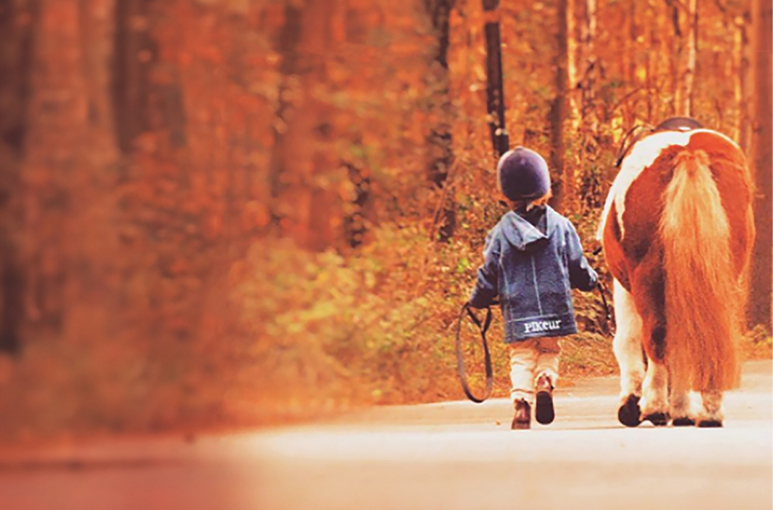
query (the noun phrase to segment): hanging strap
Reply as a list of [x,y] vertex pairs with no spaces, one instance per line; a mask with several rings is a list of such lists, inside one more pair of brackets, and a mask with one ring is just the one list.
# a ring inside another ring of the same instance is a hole
[[[605,285],[600,278],[597,282],[597,287],[601,296],[605,314],[605,328],[608,335],[613,336],[616,328],[612,325],[612,315],[605,295],[610,293]],[[592,252],[594,256],[600,255],[604,247],[600,246]]]
[[[458,318],[455,343],[457,362],[457,372],[464,392],[469,399],[476,403],[481,403],[487,399],[491,394],[493,381],[493,373],[490,353],[486,338],[486,333],[492,321],[492,314],[490,306],[486,308],[486,313],[485,318],[482,322],[479,318],[472,310],[469,303],[465,303],[462,307]],[[468,383],[466,373],[461,343],[461,327],[465,316],[469,317],[475,325],[479,328],[484,354],[485,375],[486,377],[485,390],[482,397],[478,397],[473,394]]]
[[644,124],[642,125],[635,125],[626,133],[621,142],[618,152],[615,164],[615,167],[620,168],[623,160],[633,146],[638,140],[640,135],[637,132],[642,129],[652,133],[653,129],[649,124]]
[[602,300],[603,305],[605,313],[605,328],[608,335],[613,336],[615,332],[612,323],[612,316],[605,296],[608,292],[607,288],[600,279],[597,284]]

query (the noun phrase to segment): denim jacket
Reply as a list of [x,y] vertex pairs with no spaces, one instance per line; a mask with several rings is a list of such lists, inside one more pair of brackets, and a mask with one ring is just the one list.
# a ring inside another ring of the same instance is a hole
[[487,236],[484,250],[485,262],[478,272],[477,284],[470,299],[470,305],[480,309],[491,304],[495,297],[499,295],[505,324],[505,342],[510,343],[536,337],[564,336],[577,333],[571,291],[572,287],[589,292],[597,284],[597,275],[583,255],[579,238],[571,222],[551,208],[547,206],[544,216],[546,234],[513,211],[506,213]]

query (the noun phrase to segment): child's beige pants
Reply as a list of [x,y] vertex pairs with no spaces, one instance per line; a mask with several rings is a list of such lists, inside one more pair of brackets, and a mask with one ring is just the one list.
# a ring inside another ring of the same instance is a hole
[[554,386],[558,378],[559,356],[560,350],[559,337],[545,337],[543,338],[533,338],[509,344],[511,367],[510,377],[512,386],[511,391],[511,397],[512,401],[523,399],[533,405],[536,380],[543,373],[549,377]]

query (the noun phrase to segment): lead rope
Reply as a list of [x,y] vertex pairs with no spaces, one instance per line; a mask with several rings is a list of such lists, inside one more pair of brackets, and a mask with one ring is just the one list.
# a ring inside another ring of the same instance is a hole
[[[481,403],[490,397],[493,383],[493,373],[490,353],[486,338],[486,333],[491,323],[492,317],[491,307],[486,307],[486,314],[485,318],[482,322],[471,309],[469,303],[465,303],[462,307],[458,318],[455,344],[456,348],[457,366],[457,373],[461,383],[464,392],[469,399],[476,403]],[[483,347],[484,355],[485,374],[486,378],[484,395],[482,397],[478,397],[473,394],[467,380],[465,367],[460,338],[461,327],[466,314],[480,330],[480,334]]]
[[[603,282],[599,279],[597,283],[597,287],[599,291],[604,309],[605,315],[605,328],[608,335],[614,336],[616,327],[611,326],[612,322],[612,315],[605,295],[609,293],[608,289]],[[593,255],[596,256],[602,251],[602,247],[598,247],[597,249],[593,251]]]
[[605,313],[605,328],[608,335],[614,336],[615,332],[615,328],[611,326],[612,322],[612,316],[605,296],[608,292],[607,288],[602,281],[598,280],[598,286],[599,292],[601,296],[604,309]]

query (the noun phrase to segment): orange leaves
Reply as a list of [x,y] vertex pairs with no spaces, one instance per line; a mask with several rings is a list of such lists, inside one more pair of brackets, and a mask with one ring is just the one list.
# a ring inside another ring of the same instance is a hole
[[211,241],[216,239],[223,234],[223,230],[224,226],[223,219],[221,215],[210,215],[207,219],[204,230],[204,234],[206,239]]
[[178,61],[182,68],[185,69],[189,68],[193,62],[193,56],[190,52],[186,51],[181,51],[178,57]]
[[331,28],[331,38],[334,43],[340,43],[345,41],[347,36],[346,27],[346,13],[345,8],[342,8],[342,2],[338,2],[337,8],[332,17],[330,26]]
[[262,229],[269,225],[270,217],[268,207],[264,204],[254,200],[253,200],[246,203],[241,215],[242,227],[245,231],[248,231],[255,228]]
[[426,122],[426,113],[419,111],[415,111],[411,113],[410,121],[408,124],[408,128],[405,133],[412,142],[419,146],[425,143],[427,137]]
[[205,62],[215,65],[220,65],[223,61],[223,56],[220,49],[215,45],[210,45],[204,46],[198,50],[197,55],[200,58]]

